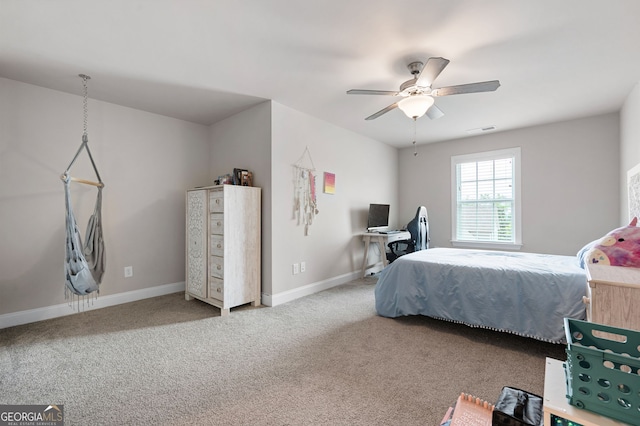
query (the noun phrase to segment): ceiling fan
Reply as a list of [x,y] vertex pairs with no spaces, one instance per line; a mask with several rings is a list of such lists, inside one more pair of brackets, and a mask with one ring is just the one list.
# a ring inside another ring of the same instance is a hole
[[404,98],[371,115],[365,120],[373,120],[398,107],[410,118],[416,119],[426,114],[431,119],[441,118],[444,114],[434,103],[434,97],[446,96],[460,94],[495,91],[500,86],[500,82],[496,80],[436,88],[432,88],[433,83],[450,61],[441,57],[430,57],[425,64],[419,61],[412,62],[407,66],[413,78],[401,84],[399,91],[370,90],[354,89],[349,90],[346,94],[382,95],[403,97]]

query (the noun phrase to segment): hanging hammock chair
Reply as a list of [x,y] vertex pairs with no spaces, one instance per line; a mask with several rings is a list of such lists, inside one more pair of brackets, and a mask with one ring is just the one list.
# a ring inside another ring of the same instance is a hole
[[[84,85],[84,132],[82,138],[82,143],[71,162],[61,177],[64,183],[66,219],[65,288],[65,297],[73,302],[73,296],[87,296],[94,292],[99,293],[99,287],[105,267],[105,255],[102,228],[102,190],[104,186],[88,146],[87,123],[87,91],[86,80],[91,77],[81,74]],[[96,186],[98,190],[94,211],[89,220],[85,236],[84,245],[72,208],[70,185],[72,181],[84,184]],[[68,172],[83,149],[86,150],[99,182],[72,177]]]
[[83,244],[79,229],[71,206],[70,185],[71,177],[67,174],[64,180],[66,213],[66,247],[65,264],[66,290],[74,294],[83,296],[99,290],[99,285],[101,281],[105,266],[104,245],[102,234],[101,217],[102,187],[98,187],[98,194],[94,211],[90,219],[87,227],[85,243]]

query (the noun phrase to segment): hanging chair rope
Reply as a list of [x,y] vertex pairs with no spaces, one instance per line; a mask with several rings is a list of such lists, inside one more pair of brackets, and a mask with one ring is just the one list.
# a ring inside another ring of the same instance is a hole
[[[86,296],[94,292],[99,293],[99,287],[105,267],[105,256],[101,214],[102,204],[102,190],[104,186],[90,151],[88,144],[87,124],[88,120],[88,107],[87,80],[91,77],[80,74],[83,79],[84,93],[83,105],[84,113],[84,129],[82,137],[82,143],[69,165],[61,177],[64,183],[65,195],[66,227],[65,286],[65,297]],[[72,208],[70,185],[71,181],[92,185],[99,188],[93,213],[88,222],[84,244],[82,240]],[[71,177],[69,171],[83,149],[86,150],[99,182]]]
[[[61,178],[64,182],[67,178],[68,179],[75,182],[96,186],[100,188],[104,187],[104,184],[101,179],[98,171],[90,151],[88,144],[88,138],[86,134],[83,134],[83,139],[82,143],[71,162],[65,171],[61,176]],[[69,175],[69,170],[76,160],[78,156],[83,149],[85,149],[88,155],[95,172],[98,179],[98,182],[88,180],[79,178],[73,177]]]
[[[91,78],[83,73],[79,75],[83,80],[83,129],[82,142],[75,155],[61,177],[63,181],[67,179],[80,183],[96,186],[100,188],[104,186],[92,155],[88,145],[88,91],[87,80]],[[69,171],[83,149],[85,149],[88,155],[97,178],[98,182],[73,177],[69,175]]]

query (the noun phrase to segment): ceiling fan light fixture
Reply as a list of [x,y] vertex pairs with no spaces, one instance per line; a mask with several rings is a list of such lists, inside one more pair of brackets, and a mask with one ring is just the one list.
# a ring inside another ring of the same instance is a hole
[[424,115],[427,111],[434,103],[433,97],[425,95],[413,95],[404,98],[398,102],[398,107],[404,112],[407,117],[416,119]]

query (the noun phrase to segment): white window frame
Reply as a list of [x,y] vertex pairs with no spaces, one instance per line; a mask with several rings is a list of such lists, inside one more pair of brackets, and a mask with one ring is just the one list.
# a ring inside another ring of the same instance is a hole
[[[521,215],[521,152],[520,147],[506,149],[482,152],[477,153],[453,156],[451,158],[451,222],[452,226],[451,241],[452,246],[465,248],[519,250],[522,246]],[[501,242],[469,241],[457,239],[458,186],[457,165],[462,163],[477,162],[491,160],[503,159],[506,158],[513,158],[514,171],[513,174],[513,190],[514,202],[513,209],[514,231],[515,233],[513,242]]]

